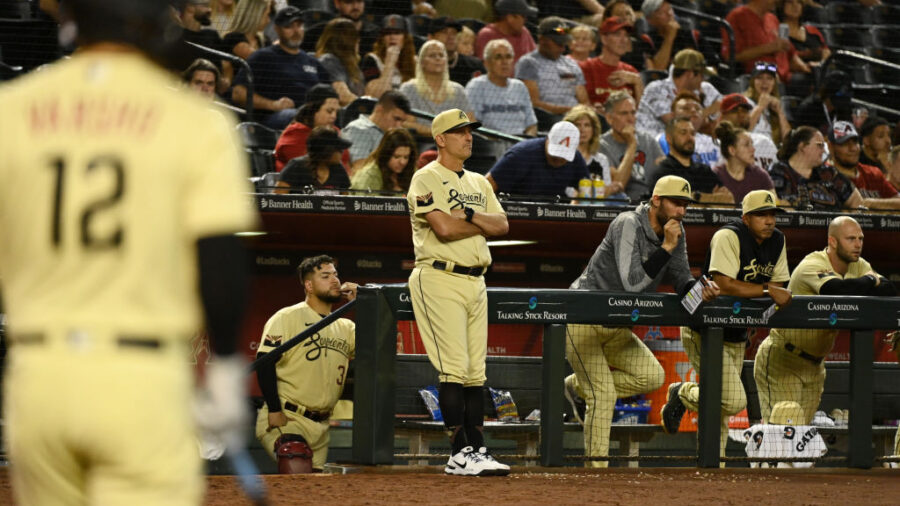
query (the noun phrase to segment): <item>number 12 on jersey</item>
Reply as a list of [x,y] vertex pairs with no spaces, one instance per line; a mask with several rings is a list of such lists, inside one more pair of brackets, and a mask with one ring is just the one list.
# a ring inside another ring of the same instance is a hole
[[77,211],[79,236],[79,243],[83,248],[91,250],[106,250],[118,248],[122,243],[125,234],[120,224],[103,236],[97,235],[93,230],[92,223],[101,212],[110,210],[120,203],[124,193],[125,181],[124,163],[115,155],[100,155],[91,159],[83,167],[71,166],[63,157],[57,157],[51,160],[50,167],[54,172],[55,179],[51,231],[51,243],[57,250],[62,246],[66,232],[63,210],[67,197],[67,191],[73,183],[71,178],[81,178],[77,183],[85,183],[89,179],[106,172],[112,176],[114,181],[112,189],[104,195],[94,198],[87,202]]

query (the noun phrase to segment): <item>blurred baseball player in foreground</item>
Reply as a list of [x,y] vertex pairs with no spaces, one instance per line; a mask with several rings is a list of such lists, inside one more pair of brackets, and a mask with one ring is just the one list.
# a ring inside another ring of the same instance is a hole
[[0,91],[0,273],[8,317],[10,347],[4,387],[5,430],[14,495],[19,505],[144,504],[193,505],[201,503],[204,483],[191,406],[194,377],[189,360],[189,343],[205,317],[215,355],[206,370],[208,390],[196,410],[203,424],[232,449],[241,444],[246,422],[245,365],[235,350],[247,285],[241,244],[233,233],[255,227],[255,217],[246,197],[248,168],[232,123],[213,120],[201,98],[178,89],[177,81],[148,58],[163,48],[170,21],[168,2],[145,0],[66,0],[60,10],[64,39],[76,33],[80,49],[72,58],[11,82]]
[[[810,424],[819,405],[824,388],[826,369],[823,361],[833,346],[838,330],[816,329],[772,329],[757,351],[754,367],[754,376],[758,390],[762,421],[768,423],[774,405],[781,401],[795,401],[803,408],[804,420],[794,421],[799,424]],[[864,235],[859,224],[850,216],[837,216],[828,226],[828,246],[823,250],[808,254],[793,271],[788,288],[795,295],[894,295],[898,292],[892,282],[879,275],[861,255]]]
[[[781,307],[787,306],[792,300],[790,291],[782,287],[790,278],[788,268],[784,234],[775,227],[775,214],[780,211],[775,194],[766,190],[756,190],[747,194],[742,201],[742,218],[720,228],[713,236],[702,274],[711,277],[720,288],[720,294],[748,298],[768,296]],[[724,335],[722,382],[722,411],[720,441],[720,450],[723,457],[728,435],[728,418],[746,408],[747,398],[740,378],[749,328],[725,328]],[[660,409],[665,433],[677,433],[686,408],[696,412],[699,408],[700,388],[696,382],[677,382],[669,385],[667,403]],[[700,374],[701,334],[688,327],[681,327],[681,339],[686,353],[695,371]]]
[[438,158],[415,173],[412,179],[408,197],[416,261],[416,265],[409,279],[410,294],[418,328],[429,359],[440,375],[439,401],[446,428],[450,432],[451,456],[445,468],[447,474],[472,476],[507,475],[510,467],[497,462],[484,446],[483,427],[483,385],[486,381],[485,364],[487,349],[487,296],[483,274],[491,263],[491,255],[485,237],[505,235],[508,231],[507,217],[487,180],[479,174],[464,170],[463,164],[472,154],[472,129],[480,126],[459,109],[451,109],[436,116],[432,123],[432,133],[438,148]]
[[[355,323],[348,319],[340,318],[306,340],[288,351],[275,363],[264,366],[257,370],[258,379],[266,403],[257,415],[256,434],[266,451],[277,460],[280,472],[284,474],[304,473],[322,470],[327,459],[329,419],[333,409],[342,394],[349,364],[355,352]],[[333,304],[343,299],[355,300],[357,285],[353,283],[341,284],[332,258],[324,255],[303,259],[298,270],[306,295],[303,302],[280,310],[267,321],[256,357],[261,357],[331,313]]]
[[60,10],[63,38],[76,34],[80,49],[72,58],[7,84],[0,93],[0,271],[9,322],[9,356],[3,396],[11,480],[18,505],[91,504],[148,504],[193,505],[201,503],[204,483],[191,408],[194,381],[189,344],[205,318],[215,355],[206,370],[208,390],[195,410],[204,426],[231,448],[237,448],[246,429],[245,364],[235,352],[247,285],[241,244],[233,233],[255,227],[256,219],[246,197],[248,168],[232,123],[208,115],[204,101],[178,87],[177,79],[151,61],[170,32],[169,4],[156,1],[66,0]]
[[[570,289],[633,292],[654,292],[659,284],[665,280],[684,295],[694,282],[688,263],[682,220],[689,204],[694,201],[689,181],[677,176],[664,176],[655,184],[650,202],[641,204],[633,211],[624,212],[615,218],[582,275],[571,284]],[[575,373],[566,378],[566,397],[572,402],[577,395],[585,400],[584,431],[585,456],[593,457],[608,456],[610,430],[616,398],[623,398],[653,391],[661,387],[665,378],[664,370],[650,350],[629,328],[574,324],[567,327],[566,356]],[[701,292],[704,302],[713,299],[718,293],[718,287],[711,281]],[[607,468],[607,461],[588,461],[587,466]]]

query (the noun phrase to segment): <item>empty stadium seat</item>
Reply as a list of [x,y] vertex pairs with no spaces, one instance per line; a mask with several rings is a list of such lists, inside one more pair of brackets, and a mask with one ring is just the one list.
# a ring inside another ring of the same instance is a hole
[[0,18],[15,19],[27,19],[31,17],[31,7],[28,0],[4,0],[0,2]]
[[823,7],[813,7],[809,5],[804,5],[802,18],[803,22],[818,26],[824,25],[828,24],[828,15],[826,11]]
[[[887,26],[883,25],[881,26],[873,26],[870,31],[871,41],[870,47],[885,48],[897,48],[898,44],[900,41],[900,25]],[[895,22],[900,23],[900,17]]]
[[839,24],[863,24],[869,22],[869,10],[863,7],[858,2],[829,2],[824,6],[826,15],[827,22],[832,25]]
[[238,125],[237,128],[244,147],[249,157],[254,176],[261,176],[275,170],[274,161],[274,149],[281,132],[279,132],[260,124],[252,122],[243,122]]
[[355,100],[339,111],[338,118],[336,124],[339,128],[343,128],[349,123],[355,120],[362,114],[370,114],[374,108],[375,102],[371,97],[366,98],[360,97]]
[[895,48],[877,47],[867,47],[865,50],[865,55],[897,64],[900,64],[900,49]]
[[842,48],[859,50],[872,45],[872,37],[869,29],[861,26],[834,25],[820,28],[827,41],[829,46],[833,48]]
[[62,55],[58,42],[58,30],[57,25],[54,21],[38,19],[0,19],[0,53],[4,62],[12,66],[22,66],[25,71],[29,71],[43,64],[54,61]]
[[878,5],[870,8],[871,23],[878,25],[893,24],[900,24],[900,6],[894,5]]

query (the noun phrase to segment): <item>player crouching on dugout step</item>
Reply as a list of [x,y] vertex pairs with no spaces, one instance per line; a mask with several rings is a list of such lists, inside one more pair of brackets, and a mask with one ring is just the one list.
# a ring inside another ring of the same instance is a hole
[[[321,471],[326,461],[329,439],[329,420],[332,410],[342,394],[349,363],[355,352],[355,323],[345,318],[340,318],[285,353],[276,363],[260,367],[256,372],[266,404],[259,410],[256,427],[256,435],[267,452],[277,460],[280,474],[291,474]],[[356,296],[357,284],[348,282],[341,285],[332,257],[322,255],[302,260],[298,270],[306,295],[304,302],[278,310],[266,323],[256,358],[262,357],[329,314],[333,305],[342,299],[353,300]]]
[[[788,268],[784,234],[776,228],[775,213],[783,211],[776,205],[776,196],[768,190],[756,190],[747,194],[742,201],[742,218],[720,228],[713,236],[702,274],[711,277],[719,286],[721,295],[750,298],[769,296],[780,308],[788,305],[792,299],[790,291],[782,287],[790,279]],[[728,433],[728,418],[744,409],[748,401],[740,378],[748,333],[747,328],[725,328],[724,333],[722,383],[722,410],[720,440],[720,454],[724,456]],[[677,382],[669,385],[667,403],[660,409],[665,433],[677,433],[686,408],[696,412],[699,408],[700,386],[693,382]],[[685,351],[695,371],[700,374],[701,335],[691,328],[681,327],[681,338]]]

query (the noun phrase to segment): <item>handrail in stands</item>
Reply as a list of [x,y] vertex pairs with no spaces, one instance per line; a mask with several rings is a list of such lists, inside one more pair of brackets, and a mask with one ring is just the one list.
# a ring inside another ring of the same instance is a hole
[[243,59],[235,55],[214,49],[188,41],[184,41],[188,44],[198,49],[207,54],[217,56],[220,58],[225,59],[238,64],[247,72],[247,100],[245,105],[246,109],[246,120],[250,122],[254,121],[254,110],[253,99],[255,92],[252,71],[247,62]]
[[736,77],[735,52],[735,38],[734,31],[729,22],[722,18],[676,5],[673,4],[672,7],[674,11],[715,22],[724,28],[728,34],[729,52],[728,65],[730,78]]
[[[873,57],[852,51],[841,49],[833,51],[829,56],[818,68],[815,75],[816,83],[814,94],[818,94],[823,83],[824,79],[833,60],[839,56],[848,58],[852,60],[857,60],[900,70],[900,65],[895,63]],[[854,98],[852,102],[900,117],[900,110],[894,109]],[[895,85],[884,83],[881,87],[890,87]]]

